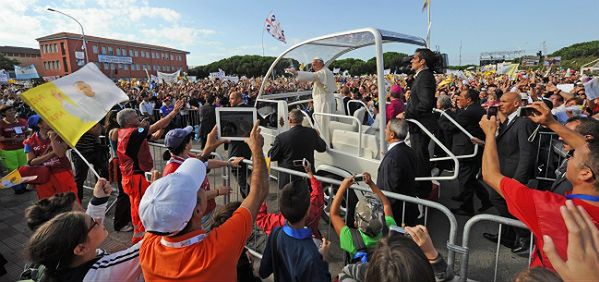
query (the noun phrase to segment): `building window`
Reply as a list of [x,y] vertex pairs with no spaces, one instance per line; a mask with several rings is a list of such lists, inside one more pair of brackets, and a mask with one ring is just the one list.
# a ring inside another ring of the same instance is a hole
[[66,55],[65,54],[64,42],[61,42],[60,45],[62,55]]
[[98,54],[98,46],[97,45],[93,45],[92,47],[93,51],[94,54]]
[[173,53],[172,55],[171,53],[170,58],[171,62],[173,60],[175,60]]
[[123,65],[123,69],[126,70],[128,70],[128,68],[129,70],[128,65]]
[[104,46],[101,47],[101,52],[102,54],[106,54],[107,52],[107,48]]
[[109,63],[104,63],[103,66],[104,71],[105,70],[109,70],[110,66],[109,67]]
[[112,47],[108,47],[108,55],[113,55],[114,53],[113,52],[113,48]]
[[121,51],[120,48],[116,48],[116,55],[119,56],[121,55]]
[[134,51],[131,49],[129,49],[129,55],[130,57],[134,57]]
[[58,53],[58,44],[53,44],[53,49],[54,53]]
[[134,52],[134,57],[139,57],[139,53],[136,49]]
[[[64,69],[65,72],[69,72],[67,63],[66,58],[67,57],[63,57],[63,61]],[[62,43],[61,44],[62,46]]]

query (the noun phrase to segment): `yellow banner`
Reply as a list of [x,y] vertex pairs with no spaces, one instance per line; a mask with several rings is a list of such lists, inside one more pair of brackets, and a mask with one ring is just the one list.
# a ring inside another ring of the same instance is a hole
[[2,178],[0,180],[0,189],[9,188],[22,183],[21,176],[18,170],[19,169],[16,169],[10,173]]
[[119,88],[92,63],[89,63],[84,67],[72,74],[39,86],[21,94],[21,98],[56,132],[69,146],[74,147],[82,135],[95,125],[117,103],[128,99],[124,92]]

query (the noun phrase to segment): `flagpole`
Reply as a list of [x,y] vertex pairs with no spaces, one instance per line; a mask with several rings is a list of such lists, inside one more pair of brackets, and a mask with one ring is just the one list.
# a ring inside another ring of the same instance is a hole
[[76,148],[77,147],[72,147],[72,150],[76,152],[79,156],[88,166],[93,173],[98,179],[101,178],[97,171],[95,170],[93,165],[89,163],[86,159]]
[[427,46],[430,50],[431,46],[430,43],[430,39],[431,21],[431,1],[429,1],[427,6],[428,10],[428,20],[427,37]]
[[263,58],[265,56],[264,41],[264,33],[265,29],[263,25],[262,32],[262,37],[261,35],[262,39],[261,38],[262,42],[262,54]]

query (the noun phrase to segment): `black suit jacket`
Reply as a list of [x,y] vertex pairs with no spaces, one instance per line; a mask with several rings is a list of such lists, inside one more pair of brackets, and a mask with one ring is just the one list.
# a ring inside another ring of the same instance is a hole
[[[420,71],[413,81],[411,88],[411,94],[405,110],[405,117],[409,119],[415,119],[424,125],[427,129],[433,133],[437,131],[437,123],[433,115],[432,110],[435,106],[436,101],[435,97],[436,83],[432,70],[428,69]],[[417,126],[410,126],[410,132],[417,132],[419,131]]]
[[[484,140],[484,133],[480,127],[479,123],[483,115],[485,115],[485,111],[480,104],[475,103],[463,109],[457,111],[454,118],[458,124],[459,124],[471,134],[479,139]],[[469,137],[456,127],[453,123],[449,122],[448,126],[453,134],[452,139],[452,152],[456,155],[461,155],[470,154],[474,151],[474,146]]]
[[535,142],[529,142],[528,139],[533,131],[535,126],[527,117],[515,117],[510,124],[501,127],[496,138],[497,142],[498,154],[500,165],[500,170],[503,175],[513,178],[526,185],[529,180],[534,176],[534,167],[536,156],[536,151],[534,146]]
[[380,189],[405,195],[410,196],[416,196],[416,183],[415,179],[416,175],[416,156],[414,150],[404,143],[401,143],[396,145],[386,153],[378,169],[377,181],[377,185]]
[[314,171],[314,151],[322,152],[326,151],[326,143],[318,134],[314,129],[306,127],[300,125],[296,125],[288,130],[276,136],[273,144],[269,152],[269,155],[272,161],[277,161],[279,166],[300,171],[305,170],[301,167],[293,167],[293,160],[299,160],[306,158],[312,166],[312,170]]
[[215,108],[213,105],[209,104],[204,104],[206,105],[201,106],[199,112],[200,112],[200,116],[199,135],[203,137],[207,136],[208,134],[213,128],[216,124],[216,121]]

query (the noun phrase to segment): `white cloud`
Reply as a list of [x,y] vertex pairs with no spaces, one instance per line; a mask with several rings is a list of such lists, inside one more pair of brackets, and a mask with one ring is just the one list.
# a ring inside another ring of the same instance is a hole
[[159,28],[149,28],[141,29],[140,32],[145,38],[149,39],[151,43],[159,44],[163,42],[169,42],[171,46],[173,41],[179,44],[184,48],[188,48],[198,42],[202,38],[215,33],[215,31],[210,29],[206,29],[187,27],[176,25],[172,26],[165,27]]

